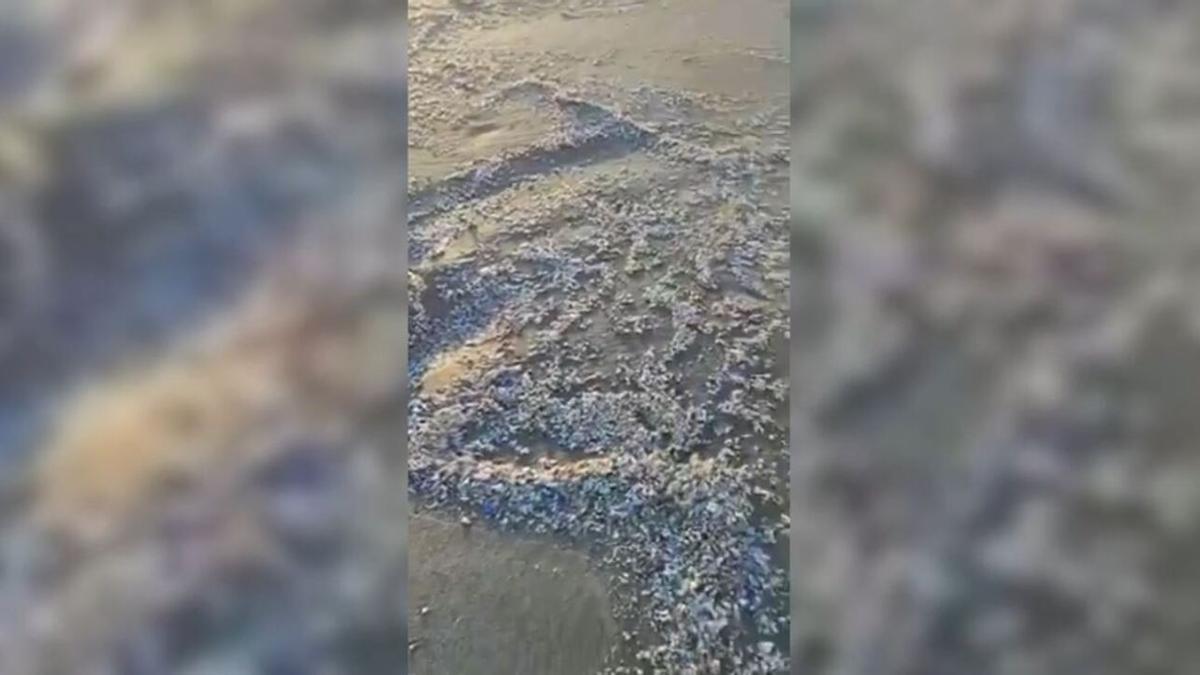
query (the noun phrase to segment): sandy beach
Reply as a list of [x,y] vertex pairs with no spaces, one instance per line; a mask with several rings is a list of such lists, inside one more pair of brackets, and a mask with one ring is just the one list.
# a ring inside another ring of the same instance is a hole
[[[475,530],[516,542],[531,534],[577,552],[594,572],[582,586],[603,588],[620,639],[605,661],[569,672],[787,672],[787,555],[778,543],[787,509],[787,225],[788,5],[777,0],[666,2],[417,2],[410,4],[410,378],[410,484],[413,496],[446,523],[469,517]],[[502,641],[511,629],[496,625],[475,637],[482,645],[505,644],[497,657],[513,663],[519,654],[545,654],[542,663],[579,655],[579,646],[610,642],[584,632],[530,633]],[[510,572],[480,576],[482,615]],[[529,600],[554,617],[562,598],[529,591]],[[410,560],[424,559],[423,542],[413,540]],[[418,589],[426,577],[409,577]]]

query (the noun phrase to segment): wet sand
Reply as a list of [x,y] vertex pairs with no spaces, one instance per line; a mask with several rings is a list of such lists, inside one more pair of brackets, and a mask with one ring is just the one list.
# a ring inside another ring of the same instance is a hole
[[409,522],[409,665],[412,675],[515,673],[527,675],[551,675],[598,672],[615,638],[615,625],[608,606],[605,587],[582,556],[543,542],[521,541],[492,532],[481,524],[467,528],[458,523],[423,515],[414,515]]

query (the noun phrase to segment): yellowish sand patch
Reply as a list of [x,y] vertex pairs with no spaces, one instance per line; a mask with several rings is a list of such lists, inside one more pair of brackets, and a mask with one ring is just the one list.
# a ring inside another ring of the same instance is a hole
[[[186,2],[161,3],[150,8],[129,4],[101,11],[80,22],[71,35],[72,43],[70,66],[80,98],[72,102],[75,108],[84,108],[123,105],[135,100],[152,99],[178,86],[180,77],[200,65],[255,46],[247,33],[256,19],[262,19],[272,12],[286,16],[288,2],[277,0],[212,0],[204,3]],[[312,39],[305,41],[296,40],[288,48],[288,57],[301,57]]]
[[103,536],[112,525],[126,517],[144,499],[173,480],[193,476],[220,455],[234,447],[236,437],[280,396],[275,370],[268,360],[213,357],[181,362],[172,361],[129,370],[117,377],[90,384],[64,405],[56,427],[36,467],[37,513],[51,527],[86,537]]
[[409,149],[410,176],[422,180],[437,180],[470,166],[475,162],[489,160],[510,152],[519,152],[532,146],[539,140],[552,133],[558,126],[556,118],[532,106],[519,102],[501,102],[466,119],[442,121],[424,117],[423,100],[413,101],[413,118],[423,123],[425,143]]
[[255,295],[190,340],[155,361],[133,364],[119,373],[87,384],[61,405],[56,424],[35,468],[36,511],[43,524],[86,541],[102,540],[177,481],[198,478],[236,458],[253,460],[245,455],[282,427],[316,432],[337,421],[347,419],[396,389],[405,371],[404,317],[388,302],[338,308],[346,311],[340,314],[309,305],[309,300],[288,301],[265,290]]
[[432,364],[421,379],[419,387],[423,394],[433,394],[450,389],[498,361],[514,348],[514,342],[511,337],[493,333],[485,338],[469,343],[440,355]]
[[168,8],[154,16],[139,15],[131,6],[125,6],[119,11],[95,15],[81,21],[74,32],[71,59],[72,72],[83,86],[85,98],[94,105],[145,95],[162,89],[179,69],[196,61],[204,39],[193,18],[189,22],[187,13],[176,7]]
[[26,133],[10,125],[2,125],[0,129],[0,174],[8,180],[30,185],[40,183],[45,177],[47,173],[46,161],[32,134]]
[[370,405],[392,394],[403,380],[407,365],[405,316],[394,306],[376,306],[359,313],[334,326],[317,329],[301,337],[293,346],[294,356],[288,360],[288,376],[311,404],[332,409],[336,413],[346,408]]

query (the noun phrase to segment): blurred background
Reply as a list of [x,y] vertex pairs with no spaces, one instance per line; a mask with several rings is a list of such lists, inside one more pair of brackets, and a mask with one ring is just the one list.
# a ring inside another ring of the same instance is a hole
[[0,674],[392,673],[405,661],[403,395],[406,350],[402,260],[406,97],[404,3],[355,0],[5,0],[0,3]]
[[796,2],[792,6],[792,450],[793,653],[799,672],[859,674],[1176,674],[1197,672],[1200,619],[1200,478],[1197,448],[1200,415],[1200,231],[1195,222],[1200,154],[1200,4],[1184,1],[1060,0],[853,0]]

